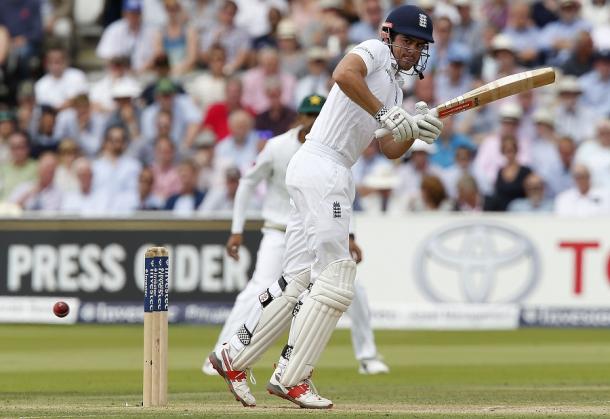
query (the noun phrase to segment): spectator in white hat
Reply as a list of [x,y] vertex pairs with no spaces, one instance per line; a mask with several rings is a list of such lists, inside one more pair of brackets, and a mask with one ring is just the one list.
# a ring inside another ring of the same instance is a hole
[[315,46],[308,49],[307,54],[308,63],[306,75],[298,80],[295,92],[295,100],[294,104],[295,108],[301,103],[304,98],[312,94],[327,96],[332,82],[328,66],[328,51],[324,48]]
[[507,35],[499,34],[492,39],[491,46],[491,60],[484,61],[482,67],[481,76],[484,81],[489,82],[505,76],[511,75],[525,70],[518,64],[517,57],[517,52],[514,43]]
[[277,29],[277,43],[280,60],[280,65],[281,71],[294,75],[298,80],[306,74],[307,64],[307,58],[305,53],[302,49],[297,34],[297,28],[294,22],[289,19],[282,19],[279,23]]
[[[89,98],[94,111],[105,113],[110,113],[116,109],[116,104],[113,97],[114,87],[126,83],[130,83],[136,86],[139,86],[137,81],[131,76],[129,71],[130,67],[130,57],[126,56],[117,56],[109,59],[107,63],[103,78],[93,83],[89,92]],[[139,95],[139,89],[137,95]]]
[[126,127],[130,138],[136,142],[141,136],[141,128],[140,124],[142,111],[141,107],[136,98],[140,95],[141,89],[139,85],[136,81],[129,78],[121,80],[112,86],[111,94],[114,104],[115,110],[109,116],[106,123],[106,128],[116,125],[120,125]]
[[357,184],[358,194],[358,202],[359,210],[367,214],[377,214],[387,212],[392,194],[392,190],[398,186],[400,181],[396,168],[392,163],[380,157],[383,161],[375,164],[365,176],[359,180]]
[[555,84],[558,92],[558,102],[555,108],[555,127],[558,134],[562,136],[569,136],[578,144],[585,140],[593,138],[597,117],[590,107],[584,106],[580,99],[582,95],[582,88],[577,78],[573,76],[564,76]]

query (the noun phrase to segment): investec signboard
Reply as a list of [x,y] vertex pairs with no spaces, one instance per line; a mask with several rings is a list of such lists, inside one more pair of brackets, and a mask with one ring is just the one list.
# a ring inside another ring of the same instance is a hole
[[[245,233],[239,261],[228,258],[223,248],[229,234],[229,223],[224,221],[166,220],[152,221],[101,220],[97,221],[0,221],[0,265],[3,269],[0,285],[0,296],[12,298],[11,304],[15,305],[15,297],[35,297],[78,298],[80,302],[80,321],[133,322],[141,320],[144,279],[144,253],[149,246],[162,245],[168,248],[171,262],[170,302],[173,307],[170,317],[176,321],[222,322],[237,293],[245,287],[253,270],[260,233],[255,223],[249,225]],[[31,299],[26,301],[33,306],[38,306]],[[8,320],[0,314],[0,320]]]
[[420,215],[407,214],[399,217],[359,217],[356,224],[356,233],[362,247],[365,259],[358,269],[357,280],[366,286],[372,306],[373,325],[385,327],[462,328],[489,328],[521,325],[560,326],[610,326],[610,221],[607,217],[579,219],[529,215]]

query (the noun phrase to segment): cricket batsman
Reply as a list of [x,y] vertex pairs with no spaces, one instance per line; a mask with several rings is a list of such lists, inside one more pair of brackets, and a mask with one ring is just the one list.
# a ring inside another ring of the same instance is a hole
[[[240,292],[219,336],[215,348],[219,348],[230,339],[234,332],[243,326],[255,306],[261,304],[257,297],[282,275],[282,264],[285,251],[285,233],[290,211],[290,198],[285,185],[286,170],[290,160],[305,141],[305,137],[309,132],[325,101],[324,97],[315,94],[306,97],[299,106],[296,126],[285,133],[269,140],[257,158],[255,165],[241,178],[235,199],[231,235],[225,248],[229,256],[238,261],[247,205],[258,184],[264,179],[267,183],[267,190],[262,211],[264,222],[262,230],[263,235],[257,255],[257,263],[252,277],[245,289]],[[363,374],[387,373],[390,369],[378,357],[373,332],[370,325],[370,315],[365,290],[357,282],[354,287],[354,300],[347,314],[351,317],[352,340],[356,357],[360,363],[359,371]],[[350,252],[358,263],[361,258],[361,252],[352,235],[350,235]],[[208,359],[202,369],[208,376],[217,374]],[[280,363],[286,360],[282,357]]]
[[[286,234],[286,249],[282,277],[258,298],[260,303],[251,313],[247,321],[230,340],[210,355],[210,362],[227,383],[231,391],[244,406],[255,406],[255,400],[247,384],[247,371],[291,323],[293,310],[300,307],[290,330],[289,342],[292,347],[285,355],[287,361],[277,366],[266,387],[269,392],[305,408],[332,408],[332,401],[319,395],[311,381],[312,372],[340,317],[349,307],[354,297],[354,283],[356,264],[350,255],[348,238],[355,188],[350,169],[373,138],[376,129],[385,128],[391,133],[378,140],[381,152],[391,160],[402,156],[417,138],[432,144],[442,131],[442,122],[427,111],[426,103],[418,103],[413,115],[401,108],[402,96],[401,86],[404,74],[422,77],[428,57],[428,46],[433,40],[432,19],[417,6],[405,5],[392,10],[382,25],[381,40],[368,40],[358,45],[340,61],[332,74],[336,83],[305,141],[290,161],[286,175],[286,184],[291,200],[291,209]],[[299,306],[299,298],[311,284],[311,289]],[[383,287],[383,277],[378,284]]]

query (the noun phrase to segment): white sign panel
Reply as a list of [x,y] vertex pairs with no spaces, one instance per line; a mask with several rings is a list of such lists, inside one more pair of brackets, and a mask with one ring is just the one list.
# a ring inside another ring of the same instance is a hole
[[565,310],[587,309],[586,318],[601,318],[594,310],[610,310],[610,218],[567,219],[552,216],[518,215],[467,215],[459,214],[426,215],[406,214],[401,217],[358,217],[356,223],[356,235],[364,253],[364,260],[359,266],[357,278],[367,289],[374,317],[376,312],[390,306],[404,309],[423,304],[460,304],[468,306],[513,305],[530,309],[528,318],[533,318],[532,309],[551,309],[562,308],[563,312],[551,316],[565,316]]

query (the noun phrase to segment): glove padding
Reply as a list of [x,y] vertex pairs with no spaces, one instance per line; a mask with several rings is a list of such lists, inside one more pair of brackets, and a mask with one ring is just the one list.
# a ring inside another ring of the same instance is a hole
[[417,122],[416,122],[415,118],[400,107],[394,106],[384,115],[382,115],[380,119],[383,127],[391,132],[395,141],[398,143],[404,142],[413,138],[417,138],[420,134]]
[[417,123],[419,131],[419,139],[429,144],[434,143],[442,131],[443,125],[442,121],[431,113],[430,112],[426,103],[424,102],[419,102],[415,105],[417,113],[414,117]]

